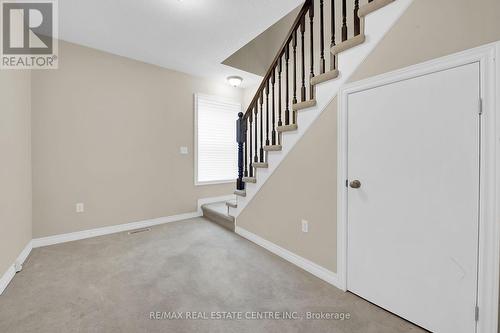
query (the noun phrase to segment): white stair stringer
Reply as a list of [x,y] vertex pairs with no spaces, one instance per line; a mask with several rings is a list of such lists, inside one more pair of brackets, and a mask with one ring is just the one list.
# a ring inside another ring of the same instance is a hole
[[[297,119],[298,129],[293,132],[282,132],[282,151],[269,151],[267,157],[268,168],[262,169],[257,169],[257,183],[246,183],[246,197],[237,197],[237,208],[230,208],[230,215],[237,218],[265,183],[312,124],[337,95],[340,88],[350,77],[362,63],[411,4],[414,0],[397,0],[392,3],[376,11],[369,14],[365,17],[364,30],[366,38],[365,42],[360,45],[342,52],[338,56],[338,67],[340,74],[336,79],[324,82],[316,85],[315,95],[316,105],[306,109],[297,111]],[[336,146],[331,148],[336,149]]]

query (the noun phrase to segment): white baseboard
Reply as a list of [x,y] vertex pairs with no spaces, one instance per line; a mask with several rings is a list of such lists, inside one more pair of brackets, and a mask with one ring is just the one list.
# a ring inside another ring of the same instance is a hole
[[240,227],[236,226],[235,231],[237,234],[275,254],[282,258],[299,267],[332,285],[342,290],[337,274],[309,260],[302,257],[279,246],[263,238]]
[[[123,224],[87,230],[33,239],[25,247],[16,260],[0,278],[0,295],[1,295],[15,275],[17,270],[21,267],[33,248],[35,248],[73,241],[99,236],[138,229],[179,221],[186,220],[193,218],[200,217],[201,215],[201,208],[200,211],[158,218]],[[224,197],[219,197],[218,201],[224,200]]]
[[18,257],[15,263],[14,262],[14,266],[21,267],[23,267],[22,266],[29,255],[31,253],[33,241],[31,240],[25,247]]
[[234,200],[236,195],[227,195],[225,196],[212,197],[197,199],[197,211],[195,212],[188,213],[153,219],[105,227],[57,235],[33,239],[33,248],[35,248],[73,241],[110,234],[158,225],[173,222],[189,219],[202,216],[201,206],[204,204],[223,201]]
[[202,213],[201,206],[205,204],[213,203],[217,202],[234,200],[236,199],[236,195],[232,194],[230,195],[221,196],[215,197],[211,197],[198,199],[197,204],[197,209],[198,213],[202,215]]
[[15,270],[14,265],[11,265],[9,268],[0,279],[0,295],[2,294],[7,287],[10,282],[13,278],[15,274]]
[[20,268],[30,253],[32,249],[32,241],[30,241],[25,247],[20,254],[16,260],[8,269],[3,275],[0,279],[0,296],[4,291],[8,285],[15,275],[18,267]]
[[51,245],[94,237],[137,229],[149,227],[193,218],[201,216],[201,213],[197,212],[192,212],[190,213],[180,214],[171,216],[152,219],[129,223],[81,231],[33,239],[33,248],[36,248]]

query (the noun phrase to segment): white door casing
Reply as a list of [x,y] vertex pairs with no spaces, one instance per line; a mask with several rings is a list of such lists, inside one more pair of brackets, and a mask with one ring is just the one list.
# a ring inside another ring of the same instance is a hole
[[[384,249],[379,251],[377,258],[376,252],[364,254],[375,263],[381,260],[382,264],[378,272],[375,265],[370,266],[370,274],[374,274],[372,280],[386,276],[401,281],[407,281],[420,282],[427,292],[436,286],[443,285],[443,281],[448,281],[443,288],[437,290],[452,299],[458,297],[471,299],[477,296],[470,293],[470,286],[476,283],[470,270],[474,264],[473,260],[477,254],[477,250],[469,250],[474,247],[474,243],[479,237],[479,263],[477,298],[479,309],[479,317],[477,332],[496,332],[496,328],[498,316],[498,257],[499,242],[498,231],[498,203],[496,196],[500,188],[496,172],[496,167],[498,159],[498,141],[500,130],[497,114],[498,109],[495,103],[497,91],[495,87],[495,74],[499,72],[494,62],[495,54],[498,50],[498,44],[491,44],[457,54],[407,68],[351,84],[342,89],[339,100],[339,168],[338,183],[343,185],[348,177],[348,171],[353,172],[346,162],[352,158],[348,155],[348,143],[354,142],[361,131],[357,133],[349,133],[348,126],[351,115],[347,111],[355,101],[350,97],[358,93],[363,93],[369,96],[370,92],[382,87],[392,84],[404,86],[401,82],[407,81],[418,82],[422,76],[434,74],[436,79],[439,73],[445,71],[453,72],[452,68],[462,67],[462,71],[457,70],[458,76],[446,84],[439,84],[439,79],[436,84],[439,89],[429,90],[425,93],[429,96],[423,96],[415,101],[430,100],[436,92],[439,98],[439,90],[446,88],[462,89],[460,82],[467,76],[473,76],[476,71],[481,89],[481,98],[483,102],[482,129],[480,136],[482,142],[481,155],[481,187],[463,194],[461,200],[474,200],[474,196],[481,197],[481,205],[476,207],[475,214],[479,216],[479,234],[473,231],[474,227],[472,224],[461,226],[458,231],[469,228],[469,238],[464,231],[461,236],[457,236],[457,230],[453,230],[453,233],[448,233],[448,238],[453,239],[444,244],[449,245],[456,241],[461,242],[466,241],[469,251],[464,251],[459,247],[439,248],[439,242],[435,239],[439,233],[444,234],[450,226],[443,222],[455,213],[450,209],[443,209],[433,201],[448,190],[452,193],[458,192],[461,186],[472,186],[472,178],[467,184],[445,184],[447,179],[453,179],[453,177],[460,177],[460,173],[468,172],[472,176],[471,161],[468,168],[461,166],[461,171],[454,167],[448,173],[438,167],[444,168],[443,159],[436,167],[436,174],[441,173],[441,178],[432,173],[435,179],[424,177],[422,182],[416,183],[397,175],[397,171],[381,170],[380,174],[389,179],[375,180],[380,183],[373,183],[374,176],[367,181],[374,187],[366,187],[370,185],[363,181],[363,175],[353,178],[360,178],[362,184],[361,191],[357,191],[358,201],[365,204],[374,204],[378,200],[378,206],[388,205],[392,203],[383,202],[384,198],[377,198],[372,201],[368,191],[378,186],[378,190],[385,199],[390,198],[408,204],[411,200],[404,201],[403,198],[399,198],[397,194],[401,191],[401,196],[416,195],[410,190],[426,191],[431,194],[419,201],[427,205],[427,211],[418,211],[411,205],[407,208],[408,214],[413,209],[419,216],[413,214],[404,215],[405,210],[398,205],[394,210],[385,210],[381,211],[387,215],[383,222],[388,224],[394,231],[399,227],[399,231],[405,233],[413,227],[416,234],[421,233],[421,238],[430,237],[431,246],[423,248],[429,253],[423,253],[422,257],[429,256],[432,251],[428,247],[434,247],[433,251],[440,251],[440,261],[435,257],[429,262],[414,262],[412,267],[405,260],[405,256],[413,254],[418,258],[417,254],[407,250],[417,248],[418,242],[411,244],[406,244],[397,238],[383,245]],[[437,125],[441,122],[442,131],[442,138],[438,139],[435,145],[427,145],[427,149],[421,149],[413,144],[413,150],[417,147],[417,153],[403,155],[408,152],[396,145],[394,155],[390,154],[390,149],[381,150],[379,154],[385,158],[384,162],[391,167],[390,158],[395,159],[391,162],[396,164],[398,154],[406,156],[402,164],[406,164],[405,168],[412,168],[413,164],[419,161],[416,155],[432,152],[438,152],[437,156],[429,156],[430,160],[434,159],[439,161],[439,150],[443,148],[447,139],[453,141],[453,127],[443,125],[443,119],[434,118],[428,128],[426,123],[419,123],[420,118],[411,119],[412,115],[408,115],[410,119],[402,118],[398,120],[399,124],[403,120],[410,122],[415,121],[414,126],[408,126],[409,131],[404,131],[404,123],[401,128],[396,127],[390,129],[405,135],[406,145],[412,145],[412,141],[407,138],[418,136],[419,132],[411,132],[412,129],[424,128],[432,133],[436,133],[441,128]],[[340,186],[338,196],[339,200],[338,205],[339,209],[338,220],[338,274],[344,289],[354,289],[359,285],[359,281],[351,285],[352,275],[356,276],[356,266],[349,266],[348,251],[348,231],[351,227],[348,223],[348,198],[352,198],[352,190]],[[396,223],[391,224],[386,221],[391,218],[403,216],[405,221],[419,218],[432,222],[433,215],[429,213],[433,209],[443,216],[432,225],[434,233],[430,236],[423,231],[432,227],[421,224],[415,225],[411,224],[402,227]],[[471,155],[474,143],[478,145],[477,141],[467,146],[457,144],[449,151],[443,150],[445,154],[449,154],[453,158],[461,155],[466,147]],[[363,130],[368,131],[373,127],[390,125],[393,118],[389,117],[385,122],[378,118],[365,119],[364,123],[368,126]],[[373,225],[367,225],[368,233],[372,233],[371,238],[375,240],[377,236],[390,239],[390,235],[379,230]],[[411,172],[416,173],[412,179],[417,179],[434,168],[432,164],[427,163],[422,169],[414,168]],[[400,267],[407,265],[414,277],[406,272],[391,271],[391,266],[383,267],[391,262]],[[460,284],[468,284],[469,288],[461,288],[468,291],[456,296],[449,293]],[[369,153],[372,159],[376,156],[376,141],[380,135],[368,145],[373,144]],[[406,246],[406,251],[396,254],[390,252],[391,246],[395,249]],[[438,268],[443,272],[437,276],[441,281],[432,280],[432,276],[429,272],[436,274]],[[451,94],[455,102],[466,97],[462,94]],[[465,310],[470,314],[468,324],[463,324],[471,326],[470,320],[473,316],[474,308]],[[474,213],[474,208],[469,204],[466,212],[471,217]],[[471,103],[468,107],[478,111],[480,106],[477,101],[475,105]],[[474,134],[471,126],[469,124],[467,134],[471,138]],[[439,304],[427,306],[435,311],[439,311]],[[429,192],[428,187],[436,186],[435,191]],[[459,209],[466,210],[464,205],[458,204]],[[443,202],[443,206],[450,206],[451,200],[447,203]],[[421,117],[433,116],[424,112]],[[397,184],[404,185],[402,189],[398,189]],[[379,163],[373,167],[380,167],[384,163]],[[386,145],[390,144],[394,146],[392,142],[386,141]],[[389,281],[378,280],[382,284]],[[389,102],[395,99],[386,97]],[[428,313],[425,318],[432,319]],[[471,102],[474,94],[469,95]],[[418,84],[412,88],[418,90]],[[389,182],[388,186],[384,186],[384,182]],[[380,297],[376,293],[371,297]],[[462,103],[458,103],[456,107],[460,107]],[[399,275],[394,277],[388,273]],[[423,322],[417,322],[422,325],[427,324]],[[378,222],[372,219],[370,223]],[[411,146],[407,151],[412,152]],[[381,133],[382,137],[388,133]],[[464,139],[458,135],[457,139]],[[455,280],[455,287],[451,281]],[[359,212],[350,212],[351,215]],[[407,233],[406,237],[412,240]],[[346,278],[349,271],[349,280]],[[455,134],[462,133],[457,130]],[[480,134],[476,132],[478,139]],[[400,296],[404,296],[404,290]],[[478,150],[476,156],[480,155]],[[371,210],[375,208],[368,206]],[[463,221],[470,220],[462,218]],[[387,306],[392,304],[381,304]],[[412,202],[419,202],[417,199]],[[420,270],[416,268],[424,267]],[[350,282],[348,286],[346,281]],[[397,310],[389,309],[395,312]],[[373,244],[377,243],[372,240]],[[442,263],[441,267],[437,266]],[[370,238],[366,239],[370,242]],[[398,313],[403,315],[406,313]],[[437,317],[442,318],[443,315]],[[358,276],[356,278],[363,278]]]
[[433,332],[461,333],[474,332],[477,277],[479,181],[479,64],[478,62],[354,93],[348,96],[348,180],[361,180],[361,187],[348,189],[347,289]]

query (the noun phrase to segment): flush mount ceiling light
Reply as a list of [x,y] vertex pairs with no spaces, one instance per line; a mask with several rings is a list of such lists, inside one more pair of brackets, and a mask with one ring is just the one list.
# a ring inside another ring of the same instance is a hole
[[227,79],[228,82],[231,86],[236,87],[240,86],[243,80],[241,77],[237,76],[229,76]]

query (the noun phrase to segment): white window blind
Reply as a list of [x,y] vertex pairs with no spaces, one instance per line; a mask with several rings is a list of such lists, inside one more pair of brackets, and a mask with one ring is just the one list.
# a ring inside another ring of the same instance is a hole
[[241,104],[224,100],[213,96],[202,95],[198,94],[195,99],[197,116],[196,115],[197,124],[195,124],[197,131],[197,183],[212,183],[217,182],[232,181],[237,178],[237,158],[236,125],[237,115],[241,110]]

